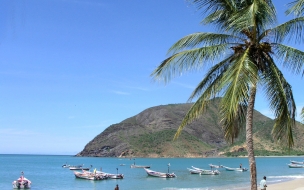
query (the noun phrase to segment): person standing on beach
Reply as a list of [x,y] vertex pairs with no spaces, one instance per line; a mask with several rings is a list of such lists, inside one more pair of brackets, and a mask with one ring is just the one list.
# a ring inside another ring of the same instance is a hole
[[264,176],[262,180],[260,182],[260,189],[262,190],[266,190],[267,185],[266,184],[266,176]]

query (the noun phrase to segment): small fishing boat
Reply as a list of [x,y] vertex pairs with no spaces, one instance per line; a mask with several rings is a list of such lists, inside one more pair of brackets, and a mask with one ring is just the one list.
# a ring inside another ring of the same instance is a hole
[[208,165],[212,168],[223,168],[223,166],[221,165],[216,165],[210,164]]
[[145,168],[144,168],[146,172],[149,176],[164,178],[174,178],[177,176],[173,173],[164,173],[155,171]]
[[76,178],[91,180],[103,180],[108,178],[108,176],[101,174],[99,174],[83,170],[82,172],[74,171],[74,174]]
[[16,180],[12,182],[13,188],[16,189],[30,189],[31,187],[31,181],[28,179],[24,177],[24,173],[22,172],[21,171],[21,176]]
[[139,165],[131,164],[131,166],[129,167],[134,168],[150,168],[150,166],[146,165]]
[[193,174],[201,174],[201,170],[191,169],[192,168],[187,168],[190,173]]
[[244,172],[249,170],[246,168],[232,168],[224,166],[222,167],[224,168],[228,171],[237,171]]
[[300,164],[296,164],[290,163],[289,165],[288,163],[289,168],[304,168],[304,165]]
[[303,160],[302,162],[298,161],[289,161],[293,164],[299,164],[304,165],[304,164]]
[[189,172],[194,174],[194,173],[202,175],[218,175],[221,173],[217,170],[208,170],[200,168],[199,168],[192,166],[193,169],[189,169],[188,167]]
[[[72,170],[90,170],[90,168],[86,167],[82,166],[84,165],[79,165],[77,166],[70,166],[69,169]],[[91,166],[92,168],[92,165]]]
[[93,173],[95,173],[97,175],[101,175],[105,176],[109,179],[122,179],[124,178],[124,174],[119,174],[118,172],[118,168],[116,168],[117,172],[117,174],[108,173],[100,171],[98,171],[95,169]]
[[69,168],[71,166],[69,165],[66,163],[67,164],[63,164],[62,167],[65,168]]

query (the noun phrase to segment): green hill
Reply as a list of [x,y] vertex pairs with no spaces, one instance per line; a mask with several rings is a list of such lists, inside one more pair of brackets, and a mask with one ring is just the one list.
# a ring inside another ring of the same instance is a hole
[[[220,99],[216,98],[209,106],[206,113],[185,128],[178,139],[173,142],[173,137],[177,130],[180,123],[192,104],[174,104],[157,106],[147,109],[140,113],[117,124],[113,124],[89,142],[81,152],[75,156],[113,157],[207,157],[230,156],[247,156],[245,137],[245,130],[241,131],[238,139],[232,145],[224,140],[219,118],[219,113],[218,106]],[[274,122],[273,120],[256,111],[254,113],[254,122],[253,126],[255,154],[257,156],[301,155],[302,155],[304,150],[303,143],[304,126],[298,122],[294,130],[294,136],[295,146],[289,152],[285,142],[276,143],[272,138],[271,132]]]

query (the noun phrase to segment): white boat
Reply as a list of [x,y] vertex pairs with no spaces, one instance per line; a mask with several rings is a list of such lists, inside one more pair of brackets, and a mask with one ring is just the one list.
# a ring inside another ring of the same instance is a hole
[[292,164],[288,164],[289,168],[304,168],[304,165],[300,164],[296,164],[290,163]]
[[208,170],[200,168],[199,168],[192,166],[190,166],[194,169],[190,169],[188,168],[189,171],[191,172],[191,171],[195,173],[196,172],[201,172],[198,174],[203,175],[217,175],[221,173],[217,170]]
[[71,166],[69,165],[66,163],[67,164],[63,164],[62,167],[65,168],[69,168]]
[[155,171],[145,168],[144,168],[146,172],[149,176],[164,178],[173,178],[177,176],[173,173],[164,173]]
[[201,170],[199,170],[187,168],[190,173],[193,174],[201,174]]
[[23,176],[23,172],[22,172],[20,177],[16,180],[12,182],[13,188],[16,189],[30,189],[31,187],[31,181]]
[[289,161],[293,164],[300,164],[304,165],[304,164],[303,160],[302,162],[296,161]]
[[249,170],[246,168],[232,168],[224,166],[222,167],[224,168],[228,171],[237,171],[244,172]]
[[223,168],[223,166],[221,165],[216,165],[210,164],[208,165],[212,168]]
[[83,170],[82,172],[74,171],[74,174],[76,178],[91,180],[103,180],[108,178],[108,177],[102,174],[99,174]]
[[124,174],[117,174],[119,173],[116,174],[108,173],[100,171],[96,171],[92,172],[97,174],[95,175],[101,175],[105,176],[109,179],[123,179],[124,178]]
[[[77,166],[70,166],[69,169],[72,170],[90,170],[90,168],[86,167],[82,166],[84,165],[79,165]],[[92,165],[91,166],[92,168]]]
[[134,168],[150,168],[150,166],[146,165],[139,165],[131,164],[131,166],[129,167]]

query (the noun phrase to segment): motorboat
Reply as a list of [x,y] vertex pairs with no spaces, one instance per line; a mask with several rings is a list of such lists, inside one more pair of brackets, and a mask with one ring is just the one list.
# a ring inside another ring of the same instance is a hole
[[199,168],[192,166],[192,169],[188,168],[188,170],[191,171],[189,172],[193,174],[208,175],[218,175],[221,173],[217,170],[208,170],[200,168]]
[[30,189],[31,187],[31,181],[28,179],[24,177],[24,173],[22,172],[20,177],[16,180],[12,182],[13,188],[16,189]]
[[293,164],[299,164],[304,165],[304,164],[303,160],[302,162],[298,161],[289,161]]
[[228,171],[237,171],[244,172],[249,170],[246,168],[241,167],[243,168],[232,168],[224,166],[222,167],[224,168]]
[[150,166],[146,165],[139,165],[131,164],[131,166],[129,167],[134,168],[150,168]]
[[304,165],[300,164],[296,164],[290,163],[289,165],[288,163],[289,168],[304,168]]
[[216,165],[210,164],[208,165],[212,168],[223,168],[223,166],[221,165]]
[[69,165],[66,163],[67,164],[63,164],[62,167],[65,168],[69,168],[71,166]]
[[164,178],[173,178],[177,176],[173,173],[164,173],[155,171],[145,168],[144,169],[149,176]]
[[[79,165],[77,166],[70,166],[69,169],[72,170],[90,170],[90,168],[86,167],[83,166],[85,165]],[[91,166],[92,168],[92,165]]]
[[117,174],[108,173],[100,171],[98,171],[95,169],[93,173],[97,175],[101,175],[105,176],[109,179],[122,179],[124,178],[124,174],[119,174],[118,172],[118,168],[116,168],[117,172]]
[[103,180],[108,178],[107,176],[99,173],[99,174],[84,170],[82,172],[76,171],[74,171],[74,174],[76,178],[91,180]]

